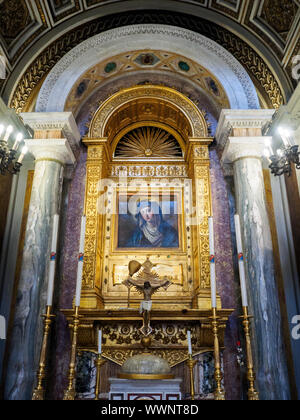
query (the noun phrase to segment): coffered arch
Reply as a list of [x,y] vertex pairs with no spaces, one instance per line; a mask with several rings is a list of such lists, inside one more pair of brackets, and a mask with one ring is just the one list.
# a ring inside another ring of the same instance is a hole
[[151,49],[153,45],[157,45],[161,50],[168,50],[188,57],[199,64],[204,63],[206,68],[218,79],[226,93],[231,107],[239,109],[260,108],[256,90],[249,76],[243,67],[232,55],[219,45],[203,36],[187,30],[165,25],[135,25],[112,30],[88,39],[66,54],[48,75],[39,93],[36,110],[40,112],[63,111],[69,93],[80,76],[99,61],[99,57],[105,59],[124,51],[124,45],[131,45],[131,49]]
[[138,86],[120,91],[105,101],[97,110],[91,122],[89,129],[88,138],[93,139],[105,139],[107,142],[113,156],[113,154],[120,139],[133,128],[145,126],[156,126],[166,130],[173,135],[178,142],[184,154],[189,139],[204,139],[208,137],[208,127],[204,116],[194,103],[184,95],[173,89],[162,86],[156,86],[149,85],[145,86]]
[[[6,63],[7,78],[0,81],[0,86],[4,99],[19,112],[26,111],[33,101],[42,81],[57,62],[72,48],[84,40],[108,29],[140,23],[158,23],[187,28],[204,35],[220,44],[233,54],[249,73],[268,106],[277,108],[290,96],[292,89],[291,69],[293,56],[299,53],[299,19],[300,13],[298,0],[275,1],[275,7],[271,6],[269,0],[245,2],[239,0],[233,1],[212,1],[204,0],[197,3],[193,0],[170,1],[166,0],[143,0],[144,11],[140,11],[140,0],[98,0],[67,0],[63,2],[52,2],[56,6],[50,6],[47,0],[36,0],[32,2],[15,0],[8,2],[2,2],[0,10],[8,23],[10,19],[15,26],[15,15],[22,16],[24,6],[30,7],[30,21],[26,22],[22,33],[16,38],[13,46],[0,32],[0,43],[3,48]],[[277,14],[283,17],[279,26],[274,18]],[[6,8],[6,3],[10,3],[13,7]]]

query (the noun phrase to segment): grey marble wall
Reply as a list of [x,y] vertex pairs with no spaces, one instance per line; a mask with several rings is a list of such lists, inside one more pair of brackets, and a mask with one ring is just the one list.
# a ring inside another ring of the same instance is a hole
[[247,275],[249,280],[248,285],[248,291],[250,311],[255,317],[255,328],[253,334],[258,386],[261,399],[268,400],[285,400],[290,398],[289,384],[282,332],[280,309],[276,284],[274,276],[274,265],[271,235],[266,205],[263,173],[260,159],[252,158],[244,158],[234,162],[234,170],[237,210],[241,218]]
[[59,211],[62,182],[63,167],[59,163],[51,161],[37,161],[36,165],[25,237],[22,266],[18,289],[15,315],[10,344],[10,351],[7,368],[4,398],[12,400],[22,400],[31,399],[32,390],[34,385],[39,359],[42,336],[42,322],[41,315],[45,312],[47,287],[47,264],[51,239],[53,215]]

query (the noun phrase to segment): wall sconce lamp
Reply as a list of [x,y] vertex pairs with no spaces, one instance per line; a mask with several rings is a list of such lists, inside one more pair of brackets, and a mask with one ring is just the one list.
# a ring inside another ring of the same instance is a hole
[[5,128],[4,125],[0,124],[0,172],[2,175],[11,174],[15,174],[19,173],[22,165],[23,160],[28,150],[27,146],[23,146],[20,153],[18,159],[17,157],[23,137],[23,134],[20,133],[16,135],[15,140],[11,149],[8,145],[9,141],[12,136],[13,132],[13,127],[10,125]]
[[264,154],[269,160],[271,162],[269,166],[271,173],[276,176],[280,176],[284,174],[291,176],[292,170],[292,164],[295,164],[296,168],[300,170],[300,157],[299,146],[295,142],[292,133],[287,129],[283,128],[279,128],[278,132],[283,142],[282,147],[279,148],[275,155],[270,141],[268,141]]

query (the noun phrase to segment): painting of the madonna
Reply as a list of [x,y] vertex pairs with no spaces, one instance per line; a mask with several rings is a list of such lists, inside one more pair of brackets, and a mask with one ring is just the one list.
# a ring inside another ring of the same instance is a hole
[[118,229],[118,248],[179,248],[179,228],[178,207],[177,196],[166,196],[162,195],[159,197],[151,198],[140,196],[130,197],[119,195],[119,202]]

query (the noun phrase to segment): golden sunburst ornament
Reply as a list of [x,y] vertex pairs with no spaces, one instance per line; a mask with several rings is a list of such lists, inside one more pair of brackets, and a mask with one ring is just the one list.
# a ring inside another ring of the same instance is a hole
[[142,127],[131,131],[124,136],[120,141],[116,149],[115,156],[123,158],[159,158],[157,157],[169,158],[182,157],[182,151],[176,139],[171,134],[164,130],[156,127]]

